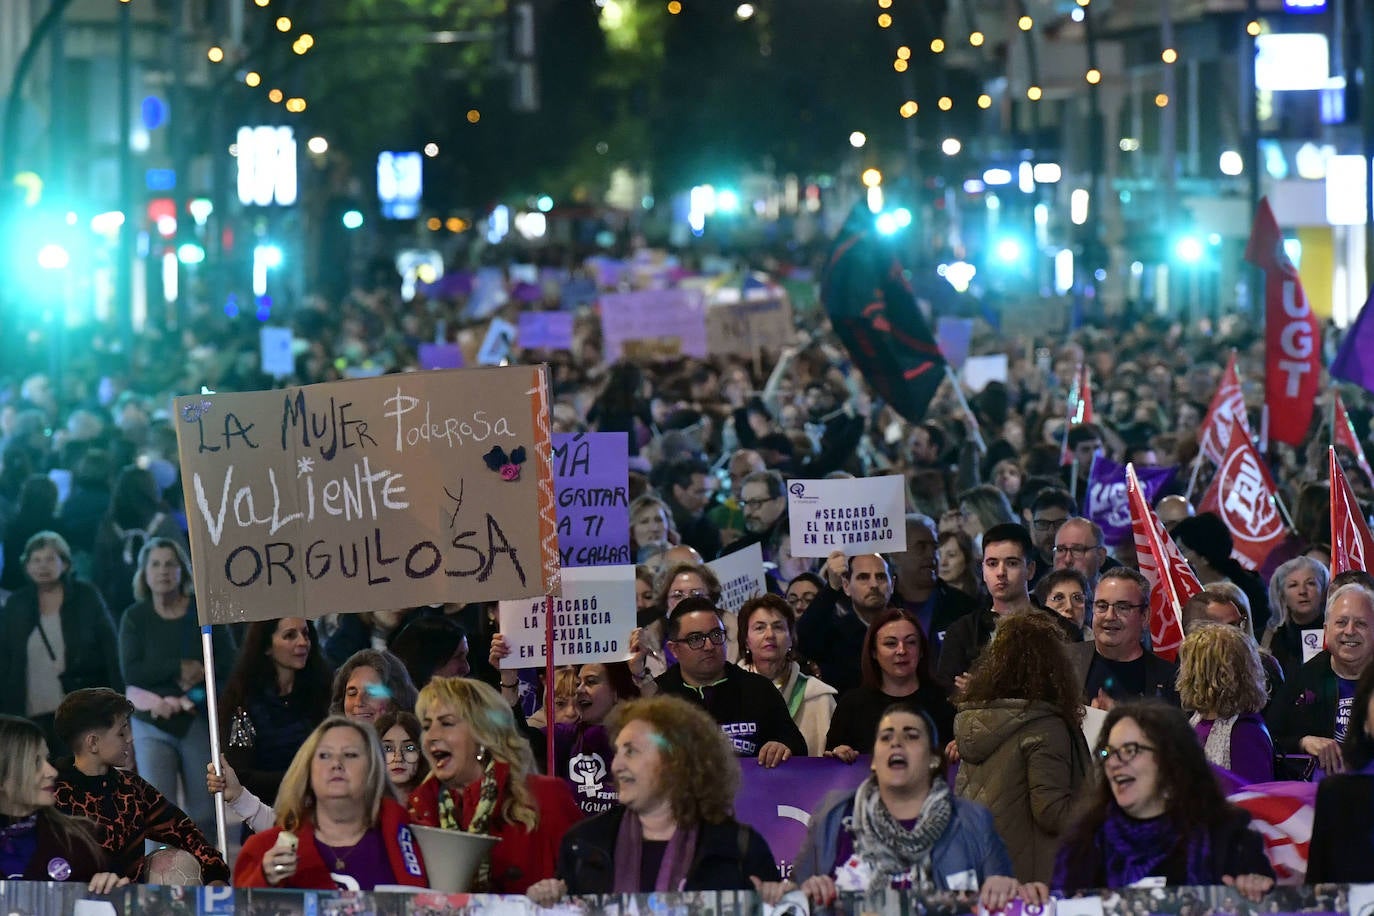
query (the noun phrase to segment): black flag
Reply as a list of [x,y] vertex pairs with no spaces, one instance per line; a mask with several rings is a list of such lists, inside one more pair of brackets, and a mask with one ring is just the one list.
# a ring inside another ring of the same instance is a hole
[[854,364],[877,393],[910,422],[920,423],[944,376],[945,361],[927,323],[918,308],[911,287],[894,252],[878,239],[872,215],[862,202],[855,207],[836,238],[829,255],[821,284],[822,305]]

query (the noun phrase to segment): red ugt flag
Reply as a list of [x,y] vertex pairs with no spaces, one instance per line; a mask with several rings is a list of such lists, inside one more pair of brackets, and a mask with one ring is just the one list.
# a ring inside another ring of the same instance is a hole
[[1320,376],[1321,342],[1319,325],[1309,306],[1295,267],[1283,249],[1283,237],[1266,198],[1259,203],[1244,259],[1265,271],[1266,329],[1266,400],[1269,410],[1271,439],[1297,446],[1305,441],[1312,415]]
[[1276,487],[1266,465],[1260,457],[1249,436],[1233,419],[1229,433],[1229,443],[1224,457],[1199,507],[1200,511],[1214,513],[1223,519],[1233,538],[1233,557],[1249,570],[1258,570],[1270,553],[1285,537],[1285,526],[1277,507]]
[[1188,598],[1202,590],[1201,584],[1154,512],[1146,502],[1133,465],[1127,464],[1127,486],[1133,533],[1139,568],[1150,584],[1150,631],[1154,653],[1170,661],[1175,661],[1182,640],[1181,607]]
[[1235,364],[1236,356],[1233,350],[1220,384],[1212,400],[1198,436],[1200,449],[1215,466],[1220,467],[1224,459],[1229,441],[1230,420],[1234,419],[1249,438],[1250,432],[1243,394]]
[[1329,459],[1331,494],[1331,537],[1332,575],[1351,570],[1368,570],[1370,561],[1374,561],[1374,541],[1362,512],[1336,457],[1334,448],[1329,447]]
[[1374,486],[1374,474],[1368,462],[1360,441],[1348,416],[1339,392],[1335,392],[1334,412],[1331,444],[1348,448],[1355,456],[1358,465],[1365,475],[1368,482]]

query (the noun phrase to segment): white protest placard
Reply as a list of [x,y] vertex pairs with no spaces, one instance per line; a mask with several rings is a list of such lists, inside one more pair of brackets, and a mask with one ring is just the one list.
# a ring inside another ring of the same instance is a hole
[[983,356],[971,356],[966,359],[961,374],[964,384],[973,392],[980,392],[991,382],[996,381],[1004,383],[1008,381],[1009,367],[1007,355],[1003,353]]
[[794,480],[787,484],[792,556],[797,557],[827,557],[832,551],[841,550],[847,555],[905,551],[905,518],[904,479],[898,474],[876,477],[848,479]]
[[292,375],[295,370],[292,331],[288,327],[263,326],[260,330],[260,366],[263,373],[277,378],[281,378]]
[[738,613],[743,604],[750,598],[767,593],[767,585],[763,564],[762,547],[756,543],[746,548],[729,554],[707,564],[721,582],[722,595],[718,605],[723,609]]
[[[555,665],[614,662],[628,659],[629,635],[636,626],[635,567],[631,565],[564,568],[561,572],[561,597],[553,598]],[[499,602],[500,629],[511,651],[500,663],[503,670],[545,666],[546,641],[545,634],[546,606],[544,597]]]

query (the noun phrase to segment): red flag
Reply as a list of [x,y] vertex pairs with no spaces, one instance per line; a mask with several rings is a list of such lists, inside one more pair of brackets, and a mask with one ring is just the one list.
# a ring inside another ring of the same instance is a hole
[[1255,448],[1248,434],[1232,419],[1228,436],[1229,444],[1222,462],[1199,506],[1199,511],[1214,513],[1223,519],[1233,538],[1233,557],[1249,570],[1258,570],[1273,548],[1285,538],[1285,526],[1277,505],[1277,489],[1267,467]]
[[1265,271],[1266,329],[1266,400],[1270,416],[1269,436],[1273,439],[1297,446],[1306,440],[1317,393],[1321,366],[1321,339],[1319,325],[1309,306],[1296,269],[1283,249],[1283,237],[1267,199],[1262,199],[1258,206],[1244,259]]
[[1236,369],[1236,356],[1233,350],[1225,371],[1198,434],[1200,449],[1214,465],[1220,466],[1224,458],[1229,440],[1230,420],[1234,418],[1247,435],[1251,433],[1246,412],[1243,393]]
[[1369,570],[1369,561],[1374,561],[1374,541],[1362,511],[1337,460],[1334,448],[1329,447],[1329,458],[1331,497],[1331,575],[1351,570]]
[[1374,486],[1374,474],[1367,460],[1361,443],[1348,416],[1339,392],[1334,392],[1334,410],[1332,434],[1332,445],[1345,447],[1354,454],[1358,465],[1365,475],[1368,482]]
[[1182,605],[1188,598],[1202,590],[1201,584],[1154,512],[1145,501],[1133,464],[1127,463],[1127,486],[1133,533],[1139,569],[1150,583],[1150,631],[1154,653],[1170,661],[1174,661],[1183,638],[1181,619]]

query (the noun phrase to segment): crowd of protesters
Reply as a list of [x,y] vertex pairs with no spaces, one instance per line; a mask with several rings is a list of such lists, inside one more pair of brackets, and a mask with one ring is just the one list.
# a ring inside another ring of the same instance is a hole
[[[1325,432],[1314,424],[1307,449],[1273,445],[1266,455],[1294,521],[1287,540],[1257,572],[1236,563],[1226,525],[1196,507],[1214,469],[1198,459],[1198,433],[1231,350],[1259,429],[1263,341],[1239,321],[1197,328],[1124,318],[1056,339],[1006,337],[979,321],[973,352],[1007,354],[1008,375],[961,400],[947,384],[916,423],[877,400],[815,311],[799,310],[795,344],[762,360],[723,358],[604,363],[595,314],[582,310],[569,351],[515,351],[510,359],[551,364],[555,431],[623,431],[630,445],[631,548],[638,563],[637,623],[628,660],[559,672],[556,710],[527,710],[491,605],[462,603],[321,618],[264,620],[216,632],[213,683],[202,658],[170,405],[171,395],[330,381],[358,372],[415,370],[419,343],[465,335],[461,299],[400,303],[388,292],[358,292],[336,307],[309,301],[286,316],[299,343],[294,376],[272,379],[257,370],[255,322],[219,309],[192,310],[179,330],[118,354],[97,342],[55,378],[41,371],[6,380],[0,394],[0,653],[0,876],[85,881],[98,890],[157,876],[147,852],[167,844],[195,858],[203,881],[303,888],[427,883],[411,824],[497,837],[474,888],[550,901],[572,893],[744,888],[774,900],[795,886],[820,903],[842,892],[898,887],[979,891],[986,906],[1156,878],[1175,884],[1227,883],[1255,899],[1274,883],[1260,836],[1226,797],[1213,767],[1250,782],[1331,777],[1332,795],[1366,797],[1374,780],[1374,579],[1358,569],[1332,578]],[[1177,664],[1150,650],[1150,591],[1131,542],[1108,543],[1084,506],[1095,456],[1177,468],[1157,507],[1205,589],[1182,609],[1187,633]],[[785,489],[788,479],[901,474],[908,500],[904,552],[808,560],[791,554]],[[821,804],[792,875],[781,874],[762,836],[733,818],[740,763],[778,768],[803,755],[872,767],[859,789]],[[709,560],[759,544],[770,592],[728,611]],[[1374,880],[1369,834],[1352,830],[1351,844],[1322,859],[1322,880]],[[248,837],[232,864],[215,850],[211,791],[222,791]],[[1090,367],[1098,413],[1091,424],[1066,423],[1066,391],[1081,366]],[[218,695],[223,761],[210,761],[208,691]],[[1360,498],[1374,491],[1350,453],[1341,459]],[[1362,438],[1370,423],[1362,392],[1346,396]],[[507,308],[557,308],[557,287]],[[551,741],[556,771],[540,773]]]

